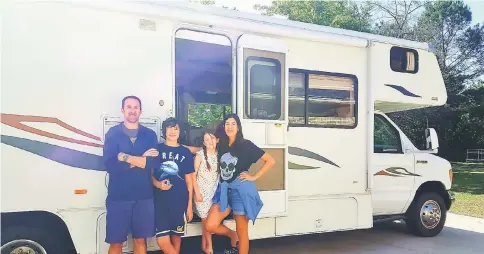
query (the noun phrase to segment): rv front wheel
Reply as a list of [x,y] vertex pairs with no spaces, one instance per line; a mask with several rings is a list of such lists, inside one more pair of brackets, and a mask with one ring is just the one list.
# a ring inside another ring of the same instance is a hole
[[28,254],[65,253],[65,249],[61,248],[61,244],[52,237],[46,232],[43,232],[42,229],[26,227],[19,226],[17,227],[9,227],[5,229],[2,229],[1,250],[1,254]]
[[432,237],[438,235],[442,230],[444,226],[446,219],[447,210],[443,199],[438,193],[432,192],[423,193],[417,198],[416,202],[412,205],[407,213],[407,217],[406,221],[408,229],[415,235],[425,237]]

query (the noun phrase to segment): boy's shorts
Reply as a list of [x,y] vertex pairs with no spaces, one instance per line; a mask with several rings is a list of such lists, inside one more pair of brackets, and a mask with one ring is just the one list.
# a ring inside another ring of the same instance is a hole
[[166,204],[162,205],[156,206],[155,221],[156,228],[155,229],[155,236],[158,237],[175,235],[182,236],[185,234],[185,228],[187,223],[185,209],[186,207],[175,209]]
[[146,199],[148,200],[130,201],[106,201],[106,235],[105,242],[109,244],[117,244],[125,242],[130,232],[132,234],[132,238],[148,238],[153,237],[155,229],[154,224],[155,219],[154,214],[154,203],[153,199]]

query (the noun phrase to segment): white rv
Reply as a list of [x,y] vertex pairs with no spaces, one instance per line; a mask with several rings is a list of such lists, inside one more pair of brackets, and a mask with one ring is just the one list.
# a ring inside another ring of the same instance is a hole
[[[121,98],[129,94],[142,98],[142,124],[153,129],[161,137],[161,122],[169,116],[176,116],[185,123],[187,144],[197,144],[202,129],[212,129],[227,112],[236,112],[242,119],[244,136],[277,158],[276,166],[256,182],[265,205],[256,223],[249,228],[251,239],[371,228],[376,219],[405,219],[409,228],[418,236],[434,236],[441,231],[453,199],[451,192],[452,172],[450,163],[434,155],[438,147],[438,140],[434,129],[426,129],[428,151],[418,150],[400,129],[384,113],[444,105],[448,96],[436,58],[428,44],[314,25],[192,4],[165,2],[4,1],[2,6],[1,55],[1,193],[2,253],[66,253],[68,248],[82,254],[107,253],[105,238],[105,200],[109,178],[102,162],[103,138],[109,128],[120,121]],[[186,227],[186,236],[201,235],[200,223],[194,221]],[[149,239],[150,249],[157,249],[154,239]],[[125,247],[129,252],[133,245],[127,240]],[[227,225],[234,228],[234,222],[228,219]],[[250,170],[258,170],[260,162]]]

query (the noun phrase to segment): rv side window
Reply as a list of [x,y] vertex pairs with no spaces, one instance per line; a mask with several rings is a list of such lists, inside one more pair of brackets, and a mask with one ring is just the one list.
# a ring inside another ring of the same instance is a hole
[[279,61],[275,59],[251,56],[247,58],[246,63],[246,89],[248,96],[246,96],[247,114],[249,118],[256,119],[268,119],[275,120],[280,119],[281,115],[281,65]]
[[390,66],[392,70],[396,72],[411,73],[418,73],[418,52],[415,50],[405,48],[397,47],[392,47],[390,51]]
[[301,125],[319,127],[348,128],[352,128],[356,127],[357,104],[356,105],[357,91],[357,78],[351,75],[316,72],[296,70],[292,70],[289,76],[289,121],[291,125],[296,126]]
[[375,115],[374,124],[374,153],[402,153],[402,147],[399,133],[397,129],[393,126],[383,117],[379,115]]
[[311,125],[336,126],[354,126],[355,122],[355,113],[354,108],[355,104],[354,91],[354,83],[352,79],[347,77],[341,77],[326,75],[315,75],[309,74],[308,99],[308,124]]

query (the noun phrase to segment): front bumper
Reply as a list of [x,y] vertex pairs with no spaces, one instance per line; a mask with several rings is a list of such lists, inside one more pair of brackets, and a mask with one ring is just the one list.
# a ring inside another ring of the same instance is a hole
[[455,196],[455,193],[453,191],[449,190],[447,191],[448,193],[449,198],[450,202],[449,205],[449,210],[450,208],[454,203],[456,198]]

